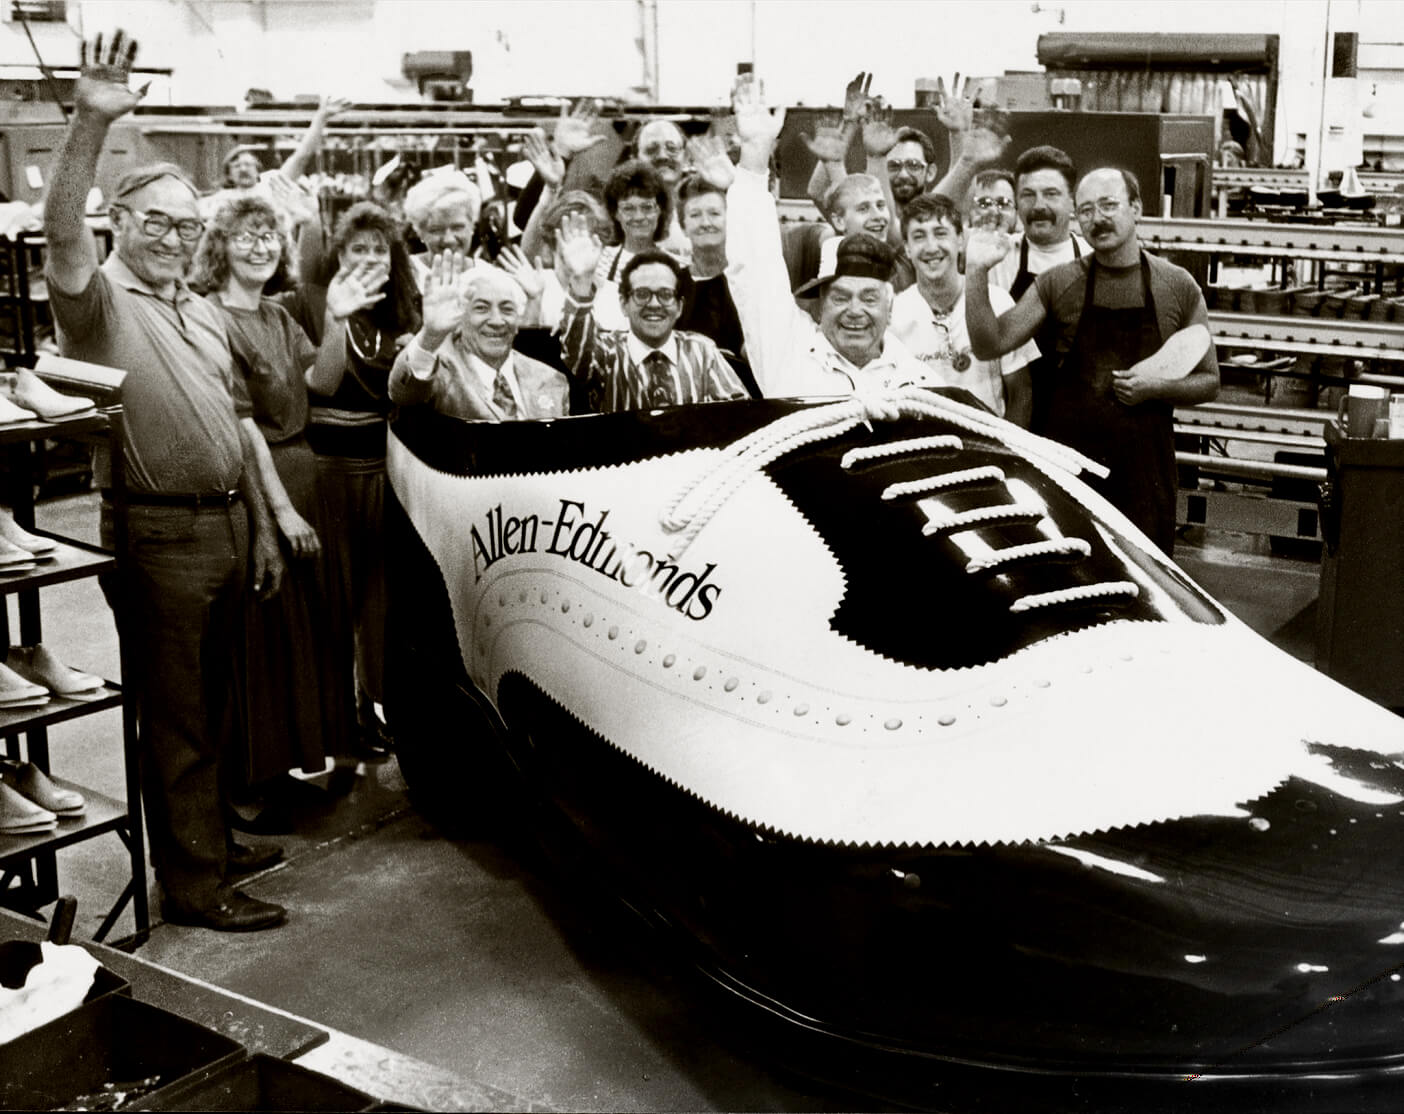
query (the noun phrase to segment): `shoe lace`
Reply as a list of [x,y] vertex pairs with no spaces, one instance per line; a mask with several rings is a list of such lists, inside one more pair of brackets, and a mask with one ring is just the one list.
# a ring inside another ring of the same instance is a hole
[[[754,474],[797,448],[840,437],[862,425],[872,431],[872,421],[911,418],[939,420],[966,433],[988,438],[1037,462],[1071,473],[1108,474],[1103,466],[1064,445],[1030,433],[1006,421],[928,391],[912,388],[853,395],[835,403],[803,409],[775,420],[726,447],[719,458],[682,485],[660,512],[660,525],[672,538],[670,554],[676,560],[738,489]],[[925,523],[923,535],[938,535],[987,526],[1036,522],[1047,516],[1045,507],[1015,501],[942,514]],[[1089,557],[1092,548],[1082,539],[1068,537],[1007,547],[969,561],[966,572],[980,573],[1018,562]],[[880,496],[889,501],[966,487],[1004,483],[1005,473],[997,466],[982,466],[889,485]],[[965,442],[959,434],[941,434],[854,448],[844,453],[839,464],[845,471],[866,463],[917,453],[962,451]],[[1137,596],[1140,588],[1130,581],[1111,581],[1019,597],[1010,610],[1021,612],[1096,599]]]

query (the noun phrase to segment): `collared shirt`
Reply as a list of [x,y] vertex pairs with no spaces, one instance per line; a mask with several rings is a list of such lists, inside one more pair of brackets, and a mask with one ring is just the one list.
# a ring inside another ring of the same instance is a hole
[[[928,367],[928,374],[918,385],[956,387],[966,389],[999,416],[1005,413],[1003,378],[1016,372],[1040,356],[1037,347],[1030,341],[1011,352],[991,360],[980,360],[973,357],[966,322],[964,289],[946,315],[937,314],[922,296],[919,287],[913,286],[897,295],[893,305],[891,327],[918,360]],[[990,287],[990,304],[997,318],[1015,304],[1006,290]]]
[[811,317],[794,303],[784,259],[775,204],[763,176],[739,167],[727,196],[727,279],[743,328],[748,358],[760,388],[768,398],[813,395],[845,395],[860,389],[898,386],[922,381],[926,370],[891,331],[885,333],[882,353],[860,369],[835,350]]
[[[389,380],[390,401],[402,405],[428,403],[441,413],[468,419],[505,420],[510,417],[494,401],[494,387],[499,372],[469,350],[460,333],[455,333],[434,352],[425,351],[416,338],[399,353]],[[523,418],[556,417],[569,413],[569,385],[564,375],[517,352],[510,352],[502,368],[516,404],[516,416]]]
[[[588,304],[567,298],[560,328],[563,359],[572,374],[584,381],[591,410],[602,413],[648,408],[649,377],[642,362],[653,350],[628,331],[601,329]],[[679,405],[747,398],[748,393],[714,343],[706,336],[674,330],[660,350],[668,360],[673,380],[673,405]]]
[[[124,410],[124,444],[129,485],[136,491],[203,494],[233,490],[243,471],[237,419],[252,415],[251,405],[236,410],[231,353],[222,312],[178,281],[171,299],[160,295],[136,276],[115,251],[101,264],[81,293],[66,295],[51,278],[48,284],[50,303],[57,324],[60,349],[64,355],[126,371],[120,394]],[[99,483],[108,483],[105,458],[98,461]]]

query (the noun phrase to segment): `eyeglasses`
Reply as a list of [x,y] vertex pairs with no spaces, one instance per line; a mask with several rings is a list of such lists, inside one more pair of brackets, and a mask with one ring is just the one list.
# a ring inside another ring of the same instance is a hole
[[640,288],[634,288],[629,293],[629,299],[637,308],[644,308],[653,300],[657,301],[660,307],[667,309],[675,305],[677,301],[677,292],[673,290],[652,290]]
[[906,160],[904,161],[888,161],[886,165],[889,173],[896,173],[903,171],[916,175],[924,174],[928,165],[924,162],[919,160]]
[[1087,221],[1093,219],[1094,215],[1112,216],[1118,213],[1123,207],[1123,202],[1118,199],[1103,198],[1098,200],[1095,204],[1088,204],[1080,206],[1074,211],[1079,221]]
[[653,200],[622,201],[617,208],[619,216],[628,218],[651,215],[659,211],[659,204]]
[[184,242],[194,242],[200,238],[204,230],[204,221],[192,218],[176,220],[165,214],[157,212],[151,213],[130,209],[125,206],[110,206],[110,209],[120,209],[129,213],[139,220],[142,233],[154,239],[162,239],[174,228],[179,239]]
[[1002,211],[1007,211],[1014,208],[1014,203],[1010,200],[1002,197],[998,198],[987,196],[982,196],[974,199],[973,203],[976,208],[987,211],[994,209]]
[[654,158],[665,153],[674,156],[681,154],[683,150],[683,145],[676,142],[667,142],[656,144],[650,144],[642,149],[643,155],[648,158]]
[[230,245],[242,252],[252,251],[255,246],[260,246],[266,249],[271,249],[279,244],[279,238],[276,232],[269,230],[256,233],[248,231],[242,231],[228,238]]

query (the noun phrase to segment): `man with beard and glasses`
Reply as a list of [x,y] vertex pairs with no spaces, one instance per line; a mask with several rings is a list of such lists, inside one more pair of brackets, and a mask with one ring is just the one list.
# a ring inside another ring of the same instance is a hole
[[[1028,426],[1031,394],[1027,366],[1039,353],[1030,342],[1007,354],[988,360],[973,357],[965,320],[965,280],[958,267],[962,240],[962,219],[956,206],[944,196],[927,196],[914,199],[903,214],[903,226],[907,252],[916,269],[917,283],[895,297],[890,328],[929,372],[919,384],[964,388],[995,413],[1022,426]],[[989,293],[993,311],[999,315],[1014,307],[1009,294],[996,288]]]
[[[1077,187],[1075,214],[1093,252],[1042,272],[1011,310],[997,317],[991,297],[989,272],[1012,251],[1012,238],[997,230],[974,230],[966,245],[966,317],[974,355],[989,359],[1019,347],[1049,323],[1056,339],[1048,355],[1054,370],[1040,369],[1048,406],[1036,431],[1072,446],[1111,469],[1106,481],[1090,481],[1167,555],[1173,551],[1176,485],[1173,408],[1213,400],[1220,382],[1205,304],[1197,282],[1187,271],[1141,249],[1135,229],[1142,212],[1139,183],[1129,171],[1104,167],[1086,174]],[[1161,363],[1184,341],[1202,339],[1155,374],[1142,362]]]

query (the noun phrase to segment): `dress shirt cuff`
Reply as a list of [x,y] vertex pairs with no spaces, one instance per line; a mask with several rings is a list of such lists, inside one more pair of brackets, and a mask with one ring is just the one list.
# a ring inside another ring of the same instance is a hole
[[433,378],[437,360],[436,352],[426,349],[421,343],[417,334],[414,340],[405,348],[406,362],[411,378],[421,381],[427,381]]

